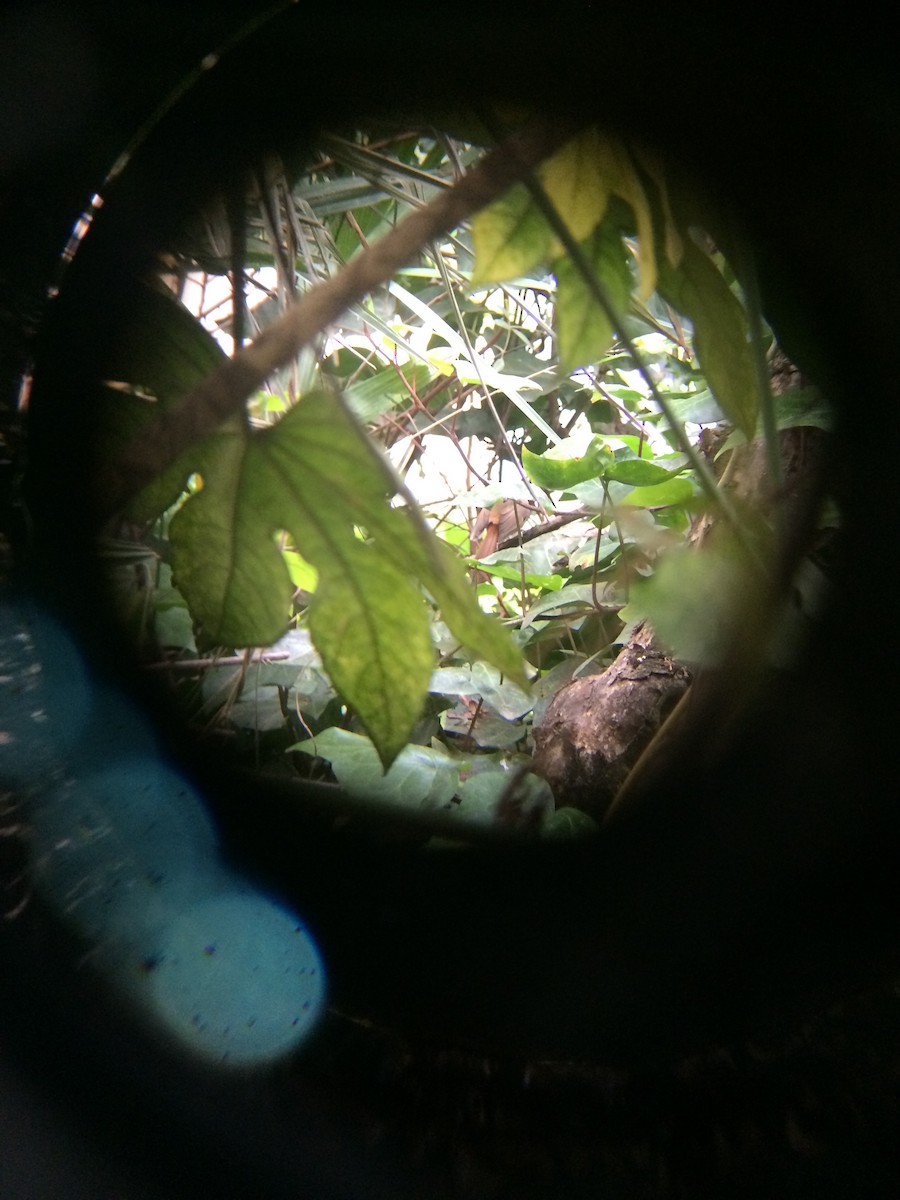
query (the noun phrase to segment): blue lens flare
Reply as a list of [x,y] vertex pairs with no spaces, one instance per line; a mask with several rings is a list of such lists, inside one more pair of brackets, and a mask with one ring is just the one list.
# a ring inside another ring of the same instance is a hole
[[27,607],[0,604],[0,785],[13,791],[29,829],[33,885],[88,946],[92,963],[148,1019],[183,1048],[210,1063],[236,1067],[262,1066],[296,1050],[311,1033],[326,1004],[325,970],[317,948],[303,921],[223,863],[213,823],[199,795],[185,777],[159,754],[150,727],[126,697],[94,681],[68,635],[51,617]]

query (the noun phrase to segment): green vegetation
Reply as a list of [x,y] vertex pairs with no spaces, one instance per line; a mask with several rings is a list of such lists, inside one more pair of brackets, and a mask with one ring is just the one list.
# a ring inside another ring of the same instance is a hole
[[[533,173],[450,233],[421,245],[418,255],[300,350],[212,435],[184,445],[164,474],[131,501],[126,512],[138,539],[106,543],[120,600],[144,656],[167,663],[193,721],[250,733],[257,757],[292,750],[296,771],[329,769],[350,793],[490,820],[514,786],[524,804],[550,804],[545,787],[509,768],[528,766],[533,721],[564,682],[608,665],[637,622],[649,616],[674,652],[701,664],[722,654],[728,606],[769,559],[778,513],[750,514],[719,481],[735,447],[765,430],[826,421],[818,395],[793,388],[773,399],[766,384],[775,341],[751,303],[755,282],[734,272],[749,259],[727,221],[707,230],[691,191],[649,154],[590,129],[571,139]],[[430,131],[323,137],[316,161],[298,178],[263,171],[241,201],[246,220],[239,234],[224,211],[203,213],[171,250],[165,277],[135,291],[132,328],[102,389],[106,456],[132,445],[226,359],[212,336],[248,341],[399,224],[449,189],[484,156],[481,147]],[[711,550],[693,545],[706,517],[722,532]],[[546,821],[548,831],[580,830],[584,823],[559,812]],[[224,302],[207,300],[224,280],[238,280]]]

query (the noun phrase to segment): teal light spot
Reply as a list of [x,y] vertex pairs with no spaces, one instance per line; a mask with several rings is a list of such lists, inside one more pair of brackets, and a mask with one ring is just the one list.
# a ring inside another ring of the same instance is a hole
[[304,1040],[323,1011],[325,1000],[324,970],[317,949],[296,916],[257,892],[234,892],[203,900],[176,917],[159,947],[159,966],[142,977],[147,990],[147,1002],[172,1030],[201,1057],[235,1066],[256,1065],[285,1054]]
[[90,961],[125,999],[130,999],[146,1019],[187,1050],[209,1062],[238,1067],[264,1065],[299,1046],[311,1031],[325,1004],[325,975],[316,945],[297,917],[251,886],[223,862],[215,830],[203,801],[183,775],[158,754],[152,727],[123,694],[94,681],[69,636],[52,618],[26,606],[0,606],[0,785],[12,786],[29,828],[33,885],[86,944]]

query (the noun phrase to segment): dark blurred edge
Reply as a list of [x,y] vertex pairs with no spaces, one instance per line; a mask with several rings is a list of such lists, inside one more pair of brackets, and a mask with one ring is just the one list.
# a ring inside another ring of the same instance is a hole
[[[223,113],[199,142],[186,135],[184,159],[160,159],[175,189],[222,167],[251,133],[281,145],[287,136],[371,107],[445,103],[452,114],[460,104],[542,87],[548,103],[591,110],[625,129],[657,133],[675,156],[739,205],[760,247],[764,290],[789,352],[802,359],[807,340],[850,368],[833,385],[846,428],[838,480],[849,529],[843,563],[845,583],[783,708],[753,728],[709,790],[744,774],[749,792],[785,776],[807,797],[812,843],[810,874],[820,885],[792,908],[782,946],[772,943],[802,837],[788,815],[780,825],[775,796],[760,821],[772,834],[772,863],[750,872],[760,896],[772,882],[771,908],[760,923],[701,832],[678,832],[703,864],[695,878],[719,883],[729,901],[703,932],[709,946],[739,929],[747,942],[733,952],[795,968],[801,989],[806,973],[795,961],[797,929],[812,921],[809,975],[816,982],[822,960],[847,955],[836,967],[852,978],[860,959],[877,961],[897,943],[891,868],[896,850],[894,731],[896,646],[891,575],[896,471],[876,464],[880,446],[892,451],[898,430],[895,391],[898,93],[886,38],[851,35],[820,20],[797,32],[778,26],[766,13],[696,17],[679,12],[557,5],[543,14],[463,4],[389,17],[298,6],[284,19],[292,34],[242,51],[245,73],[259,88],[234,110],[214,88],[206,114]],[[0,1179],[3,1197],[232,1195],[393,1196],[423,1184],[387,1173],[387,1158],[353,1161],[328,1097],[308,1096],[304,1122],[274,1110],[264,1088],[205,1080],[164,1057],[142,1054],[94,995],[83,999],[92,1017],[56,998],[37,1000],[25,1021],[9,1007],[30,995],[31,947],[12,945],[2,975],[6,1032],[0,1031]],[[12,55],[1,92],[7,134],[0,234],[0,346],[4,405],[29,351],[20,334],[40,318],[41,296],[75,220],[131,133],[179,79],[247,17],[245,4],[126,4],[15,4],[0,18],[0,55]],[[701,885],[686,868],[637,899],[612,947],[623,956],[622,971],[595,1012],[614,1024],[621,1009],[660,1022],[652,990],[692,945],[672,914],[656,929],[666,892],[703,910]],[[510,939],[548,908],[512,867],[494,886],[511,888]],[[663,969],[635,962],[632,939],[649,933],[666,951]],[[407,907],[419,888],[427,905],[429,880],[414,880],[382,905]],[[813,803],[831,796],[858,798],[859,823],[848,826],[841,804]],[[78,514],[59,513],[59,554],[78,529]],[[491,896],[463,900],[462,922],[491,905]],[[371,880],[359,878],[346,904],[364,905]],[[486,1026],[502,1024],[503,987],[499,986]],[[377,970],[360,944],[360,978],[370,982]],[[400,949],[381,973],[407,968],[411,952]],[[869,416],[871,443],[860,445],[859,409]],[[414,53],[433,64],[411,76],[405,65]],[[85,1141],[73,1107],[91,1124],[97,1143]],[[751,812],[746,836],[752,851],[757,833]],[[637,848],[637,862],[654,861],[653,849]],[[793,749],[778,730],[793,721]],[[424,937],[401,922],[397,937]],[[75,442],[68,464],[77,479],[79,466]],[[30,126],[29,137],[14,137],[17,121]],[[560,939],[576,957],[584,943]],[[373,1003],[390,1009],[391,988]],[[45,1020],[48,1045],[34,1034]],[[197,170],[198,145],[209,158]]]

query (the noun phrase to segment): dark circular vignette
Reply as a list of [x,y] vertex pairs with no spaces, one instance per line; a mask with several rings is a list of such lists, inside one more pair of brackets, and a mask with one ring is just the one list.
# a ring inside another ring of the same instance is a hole
[[[4,524],[38,591],[57,596],[100,664],[115,656],[90,638],[97,583],[79,574],[90,513],[76,505],[91,433],[78,425],[77,381],[91,337],[78,338],[79,296],[115,286],[141,268],[183,213],[247,167],[247,154],[299,152],[318,128],[360,118],[420,115],[452,125],[461,110],[518,98],[603,121],[653,143],[743,217],[757,253],[765,308],[786,350],[824,386],[839,408],[834,487],[846,520],[837,592],[794,678],[747,727],[725,763],[704,777],[687,763],[672,786],[685,800],[662,830],[639,830],[606,849],[474,858],[442,875],[389,849],[329,845],[275,801],[251,829],[213,763],[194,764],[219,800],[221,821],[237,852],[292,894],[333,956],[343,1008],[308,1055],[264,1078],[218,1079],[145,1042],[88,978],[70,971],[74,948],[39,908],[0,939],[0,1192],[6,1197],[234,1195],[336,1197],[504,1195],[527,1145],[547,1141],[549,1166],[535,1153],[530,1184],[536,1197],[590,1194],[577,1132],[599,1150],[609,1194],[635,1195],[634,1179],[656,1178],[660,1196],[717,1177],[709,1162],[768,1133],[778,1147],[743,1179],[744,1195],[887,1195],[898,1177],[891,1116],[897,1114],[896,818],[892,686],[896,655],[888,538],[896,505],[893,474],[858,449],[862,408],[877,446],[891,447],[898,431],[891,350],[896,330],[894,193],[898,162],[897,91],[887,54],[876,44],[852,44],[822,24],[796,37],[760,17],[657,16],[566,4],[539,15],[470,5],[393,17],[291,6],[242,40],[159,122],[116,183],[62,285],[59,311],[43,303],[73,224],[123,147],[189,70],[246,23],[251,6],[238,3],[13,5],[0,20],[0,47],[12,66],[0,96],[13,117],[0,144],[4,213],[0,250]],[[41,389],[42,360],[62,339],[72,370],[68,415]],[[23,519],[17,382],[34,362],[35,388]],[[706,1138],[693,1119],[727,1128]]]

